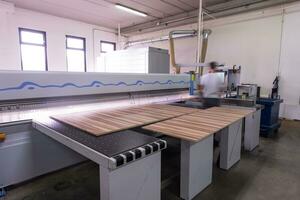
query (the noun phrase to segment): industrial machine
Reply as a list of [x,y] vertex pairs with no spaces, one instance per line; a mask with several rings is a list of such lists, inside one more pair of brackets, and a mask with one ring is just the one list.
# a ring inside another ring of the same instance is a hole
[[231,92],[236,91],[237,91],[237,87],[240,83],[241,66],[240,65],[237,69],[235,64],[233,67],[227,70],[227,90]]
[[283,101],[283,99],[280,99],[280,96],[278,92],[279,84],[279,76],[276,76],[276,77],[273,82],[273,86],[270,98],[258,98],[256,102],[261,105],[265,107],[262,111],[261,126],[261,135],[267,137],[272,136],[277,132],[281,125],[279,118],[280,105]]
[[[87,73],[41,72],[0,72],[0,130],[1,134],[0,147],[0,184],[1,188],[28,180],[37,176],[63,168],[89,159],[99,164],[100,176],[101,181],[100,190],[102,200],[133,199],[138,195],[140,199],[149,200],[160,199],[160,163],[161,151],[167,147],[166,141],[151,136],[147,136],[130,130],[113,133],[96,139],[75,128],[71,128],[49,118],[50,115],[72,113],[94,110],[106,110],[112,108],[125,107],[153,103],[178,101],[189,97],[188,93],[189,75],[151,74],[131,74]],[[121,187],[126,191],[126,195],[117,189]],[[131,184],[126,184],[130,178]]]
[[[181,114],[187,122],[183,124],[185,128],[175,128],[173,132],[157,132],[153,129],[144,129],[144,127],[127,128],[120,131],[113,131],[108,134],[97,137],[87,134],[85,130],[77,126],[66,124],[53,116],[71,114],[72,118],[82,119],[82,113],[97,110],[100,114],[105,112],[104,117],[109,116],[115,109],[132,107],[157,103],[164,104],[172,104],[193,99],[189,94],[190,75],[186,74],[175,75],[167,74],[128,74],[106,73],[77,73],[55,72],[1,72],[0,77],[0,169],[0,187],[2,188],[90,159],[99,165],[100,183],[100,196],[101,200],[137,199],[142,200],[159,200],[160,196],[162,167],[161,162],[162,151],[169,145],[170,137],[180,139],[179,151],[181,152],[176,159],[180,162],[180,197],[186,200],[190,200],[210,184],[212,180],[213,140],[215,134],[219,133],[221,150],[220,168],[228,170],[241,159],[241,150],[242,126],[245,125],[245,144],[250,142],[250,148],[254,148],[257,144],[251,143],[248,136],[255,136],[255,122],[257,112],[255,108],[246,109],[239,107],[199,112],[199,109],[185,108],[185,112]],[[203,137],[204,132],[197,127],[212,123],[212,114],[215,124],[214,129],[206,132],[207,136]],[[184,108],[171,106],[171,110],[162,112],[159,108],[157,115],[165,116]],[[227,115],[231,115],[230,119],[220,123],[219,116]],[[154,126],[164,127],[165,120],[159,120]],[[147,119],[156,116],[151,107]],[[94,124],[83,121],[83,126],[88,127]],[[112,119],[102,118],[108,125]],[[184,120],[172,116],[170,120]],[[191,116],[184,116],[194,112],[198,112]],[[151,134],[143,132],[152,130]],[[190,126],[197,122],[197,126]],[[127,184],[130,179],[132,184]],[[170,122],[173,127],[174,122]],[[178,129],[182,131],[176,133]],[[189,133],[191,138],[187,137]]]
[[253,100],[255,101],[258,95],[258,86],[255,84],[242,84],[237,86],[237,98],[242,99],[248,99]]
[[123,73],[160,73],[169,74],[170,70],[170,59],[169,55],[168,50],[158,48],[150,47],[143,48],[139,48],[123,50],[119,50],[106,53],[101,55],[99,61],[97,65],[96,70],[100,72],[105,72],[116,73],[114,72]]
[[220,65],[216,72],[223,80],[226,87],[226,94],[230,96],[231,94],[232,96],[236,95],[237,88],[240,83],[241,70],[241,66],[237,67],[236,65],[230,66]]

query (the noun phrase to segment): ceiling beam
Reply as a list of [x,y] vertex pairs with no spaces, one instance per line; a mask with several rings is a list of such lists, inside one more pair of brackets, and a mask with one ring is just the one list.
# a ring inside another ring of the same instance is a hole
[[231,9],[239,7],[253,4],[258,3],[260,3],[265,1],[267,0],[232,0],[224,3],[221,3],[217,4],[207,7],[206,8],[208,12],[217,12],[229,9]]
[[[168,28],[175,27],[188,24],[196,23],[198,16],[198,9],[196,9],[191,11],[183,13],[157,20],[154,20],[147,22],[131,26],[122,28],[121,33],[125,35],[131,35],[144,33],[162,30]],[[283,0],[233,0],[226,3],[219,4],[207,7],[204,10],[209,14],[216,18],[224,17],[236,14],[262,9],[269,7],[281,5],[283,4]],[[292,3],[298,0],[285,0],[285,3]],[[211,19],[211,17],[205,16],[204,19],[205,20]],[[217,12],[213,12],[214,9],[218,10]],[[240,3],[243,2],[243,4]]]

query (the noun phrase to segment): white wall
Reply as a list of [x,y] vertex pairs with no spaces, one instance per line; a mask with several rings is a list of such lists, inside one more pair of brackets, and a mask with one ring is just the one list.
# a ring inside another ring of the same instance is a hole
[[300,58],[300,12],[291,13],[286,15],[284,21],[283,37],[282,48],[282,52],[280,70],[281,79],[280,82],[280,93],[284,99],[284,105],[283,114],[286,118],[293,119],[300,119]]
[[12,12],[8,12],[5,10],[0,8],[0,70],[21,70],[21,63],[19,42],[18,29],[20,27],[46,31],[47,43],[48,69],[50,71],[67,71],[66,60],[65,35],[72,35],[86,38],[86,49],[87,71],[94,71],[97,57],[100,55],[100,40],[104,40],[113,42],[117,42],[117,37],[114,30],[71,20],[22,9],[17,8]]
[[[281,77],[280,84],[280,93],[284,101],[281,110],[282,117],[293,119],[300,119],[300,77],[300,56],[299,52],[300,42],[300,3],[285,8],[284,22],[282,27],[282,8],[274,8],[248,14],[220,19],[205,23],[205,28],[211,29],[212,33],[209,38],[209,42],[206,61],[210,61],[214,60],[231,65],[237,64],[242,66],[241,82],[246,83],[256,83],[262,87],[262,94],[266,95],[270,94],[273,80],[278,73]],[[188,63],[195,62],[196,58],[196,52],[197,38],[193,38],[179,39],[175,40],[176,61],[179,63]],[[130,37],[129,41],[155,38],[167,35],[169,31],[175,29],[161,31]],[[151,43],[138,46],[151,46],[168,49],[168,41]],[[197,29],[196,24],[175,28],[176,30]],[[283,37],[281,34],[283,29]]]
[[[234,23],[218,26],[207,25],[206,27],[211,29],[213,33],[209,36],[209,40],[206,61],[212,61],[214,60],[227,65],[242,65],[242,70],[241,81],[245,83],[258,83],[262,88],[263,93],[268,94],[271,90],[273,81],[278,72],[278,66],[280,49],[281,27],[281,16],[274,16],[261,19],[257,19],[243,22]],[[192,38],[178,39],[175,40],[175,45],[176,63],[192,63],[196,61],[197,47],[197,37]],[[168,49],[169,47],[168,41],[163,41],[150,44],[145,44],[132,47],[133,48],[148,46],[154,46],[160,48]],[[191,25],[178,28],[180,30],[196,29],[196,25]],[[152,36],[166,35],[167,31],[162,31],[155,33]],[[129,40],[139,40],[144,37],[140,35],[129,38]],[[148,39],[152,34],[147,34],[145,35]],[[190,68],[182,71],[188,71],[192,69]]]
[[275,17],[271,17],[243,22],[213,28],[213,33],[210,38],[208,47],[207,60],[216,60],[230,65],[237,64],[242,66],[241,81],[244,83],[258,83],[262,88],[262,93],[267,94],[271,93],[272,83],[278,72],[278,58],[280,50],[281,25],[281,19],[280,15]]

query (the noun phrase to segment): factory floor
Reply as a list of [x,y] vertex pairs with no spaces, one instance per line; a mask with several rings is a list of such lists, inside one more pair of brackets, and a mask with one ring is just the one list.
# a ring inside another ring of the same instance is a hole
[[[254,200],[296,200],[300,199],[300,122],[290,121],[283,121],[282,126],[278,134],[275,138],[261,138],[260,146],[251,153],[243,152],[241,161],[237,164],[229,171],[222,170],[215,167],[213,175],[213,180],[212,184],[197,196],[194,200]],[[7,196],[2,199],[9,200],[78,200],[94,200],[99,199],[99,192],[98,169],[97,165],[91,162],[87,162],[43,176],[22,184],[9,188]],[[162,191],[162,200],[169,199],[180,199],[175,195],[179,193],[179,184],[171,184]]]

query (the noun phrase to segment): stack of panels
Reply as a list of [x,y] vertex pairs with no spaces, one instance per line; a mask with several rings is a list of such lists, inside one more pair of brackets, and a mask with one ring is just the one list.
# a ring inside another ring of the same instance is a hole
[[167,135],[181,139],[190,141],[197,142],[215,133],[237,121],[244,117],[239,114],[230,113],[222,112],[216,112],[213,110],[199,110],[201,111],[190,113],[192,114],[184,115],[176,118],[142,127],[145,129]]
[[67,124],[91,134],[95,136],[99,136],[107,134],[140,126],[172,118],[183,115],[189,113],[197,111],[196,109],[175,106],[154,104],[152,105],[133,107],[120,109],[116,109],[108,111],[94,111],[77,113],[62,115],[51,116],[51,118],[63,123]]

